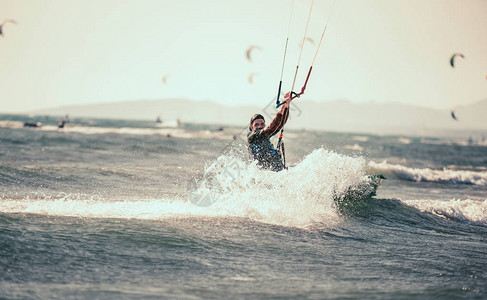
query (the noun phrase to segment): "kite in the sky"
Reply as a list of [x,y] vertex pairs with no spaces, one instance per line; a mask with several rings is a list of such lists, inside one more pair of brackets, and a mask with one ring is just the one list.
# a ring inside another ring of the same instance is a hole
[[167,84],[167,77],[168,79],[169,75],[164,75],[161,80],[163,82],[161,83]]
[[[306,41],[310,43],[314,46],[316,45],[316,42],[310,37],[306,37],[305,39],[305,43]],[[302,43],[300,43],[299,46],[300,48],[302,45]]]
[[453,67],[455,67],[455,60],[457,56],[462,57],[460,58],[465,58],[465,56],[461,53],[455,53],[451,56],[450,61],[450,65]]
[[254,76],[260,74],[258,73],[251,73],[248,78],[248,82],[251,84],[253,84],[253,78]]
[[252,61],[252,52],[257,49],[257,50],[261,50],[263,49],[259,46],[253,45],[249,47],[246,51],[246,57],[251,63]]
[[15,20],[11,19],[6,19],[8,20],[4,20],[0,25],[0,36],[4,35],[3,34],[3,32],[2,27],[7,23],[17,24],[17,22]]

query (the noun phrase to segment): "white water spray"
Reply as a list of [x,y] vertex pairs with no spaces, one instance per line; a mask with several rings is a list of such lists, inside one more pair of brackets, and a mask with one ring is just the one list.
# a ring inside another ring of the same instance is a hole
[[[191,193],[187,201],[172,199],[152,199],[132,201],[119,201],[115,199],[103,199],[73,195],[66,195],[54,198],[14,199],[5,199],[0,202],[0,211],[4,213],[30,213],[57,216],[92,218],[110,218],[155,220],[178,217],[233,217],[246,218],[256,221],[285,226],[306,227],[315,223],[336,224],[341,218],[336,208],[335,199],[343,196],[352,188],[361,186],[368,181],[366,174],[366,161],[362,158],[353,158],[322,149],[317,149],[306,157],[294,167],[280,172],[265,171],[258,168],[255,163],[250,164],[238,158],[222,156],[206,169],[204,178],[199,184],[197,189]],[[210,198],[210,203],[198,203],[205,200],[205,195]]]

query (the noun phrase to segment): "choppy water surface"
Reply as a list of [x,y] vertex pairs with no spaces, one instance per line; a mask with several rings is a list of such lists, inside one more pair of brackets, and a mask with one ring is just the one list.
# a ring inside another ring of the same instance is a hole
[[[0,120],[0,297],[12,299],[174,298],[179,299],[218,298],[374,299],[440,299],[451,298],[484,299],[487,295],[487,144],[480,134],[473,140],[468,137],[389,136],[299,131],[287,131],[285,139],[289,170],[277,173],[262,171],[249,161],[243,140],[246,128],[188,125],[162,127],[150,122],[99,120],[74,120],[62,130],[56,128],[56,120],[45,118],[41,128],[23,128],[24,116],[4,116]],[[369,175],[378,173],[387,177],[373,198],[360,190]],[[345,196],[351,190],[357,191],[353,197]]]

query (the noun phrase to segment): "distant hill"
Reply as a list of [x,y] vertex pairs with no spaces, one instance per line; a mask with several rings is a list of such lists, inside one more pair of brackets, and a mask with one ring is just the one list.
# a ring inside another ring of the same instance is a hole
[[458,122],[453,119],[449,110],[441,110],[402,104],[400,103],[355,103],[345,100],[319,103],[309,102],[305,102],[299,103],[299,107],[308,121],[304,122],[311,128],[323,127],[330,130],[347,131],[384,132],[388,133],[395,132],[411,131],[418,132],[432,130],[487,130],[487,99],[471,105],[458,108],[455,111]]
[[[295,129],[310,129],[355,132],[381,132],[385,133],[404,132],[419,132],[435,130],[487,130],[487,99],[468,106],[459,107],[455,111],[458,121],[452,120],[449,110],[441,110],[396,103],[356,103],[346,100],[339,100],[324,102],[315,102],[298,99],[294,101],[288,126]],[[56,115],[63,116],[67,114],[73,117],[80,117],[155,120],[158,115],[163,120],[172,120],[179,119],[183,122],[235,125],[245,127],[251,115],[255,113],[261,113],[266,116],[266,120],[270,120],[276,111],[271,102],[264,107],[248,106],[230,107],[208,101],[193,101],[185,99],[165,99],[163,100],[145,100],[87,105],[67,106],[30,112],[39,115]]]

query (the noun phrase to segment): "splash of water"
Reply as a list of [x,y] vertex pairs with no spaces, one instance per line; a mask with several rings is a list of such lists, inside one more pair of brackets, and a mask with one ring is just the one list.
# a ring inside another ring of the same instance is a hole
[[224,212],[225,215],[246,217],[259,221],[280,225],[300,227],[310,225],[317,222],[332,223],[339,221],[339,214],[336,207],[336,200],[350,195],[350,190],[359,191],[364,184],[370,188],[369,181],[366,175],[366,161],[362,158],[355,158],[338,154],[324,149],[317,149],[310,154],[294,167],[280,172],[275,172],[258,169],[256,163],[248,164],[237,158],[226,156],[221,156],[206,170],[204,178],[197,190],[188,197],[192,202],[202,206],[208,206],[208,209]]
[[146,219],[155,220],[173,217],[240,217],[262,222],[284,226],[307,227],[317,222],[332,225],[342,220],[335,201],[350,196],[350,189],[355,192],[354,197],[366,196],[370,191],[360,193],[362,185],[370,186],[366,171],[366,161],[362,158],[355,158],[338,154],[324,149],[317,149],[306,157],[294,167],[280,172],[265,171],[258,168],[254,162],[250,164],[238,158],[222,155],[206,169],[203,179],[196,190],[189,197],[190,201],[171,199],[153,199],[133,201],[117,201],[79,195],[64,195],[53,198],[13,199],[4,199],[0,203],[0,211],[6,213],[31,213],[62,216],[98,218]]

